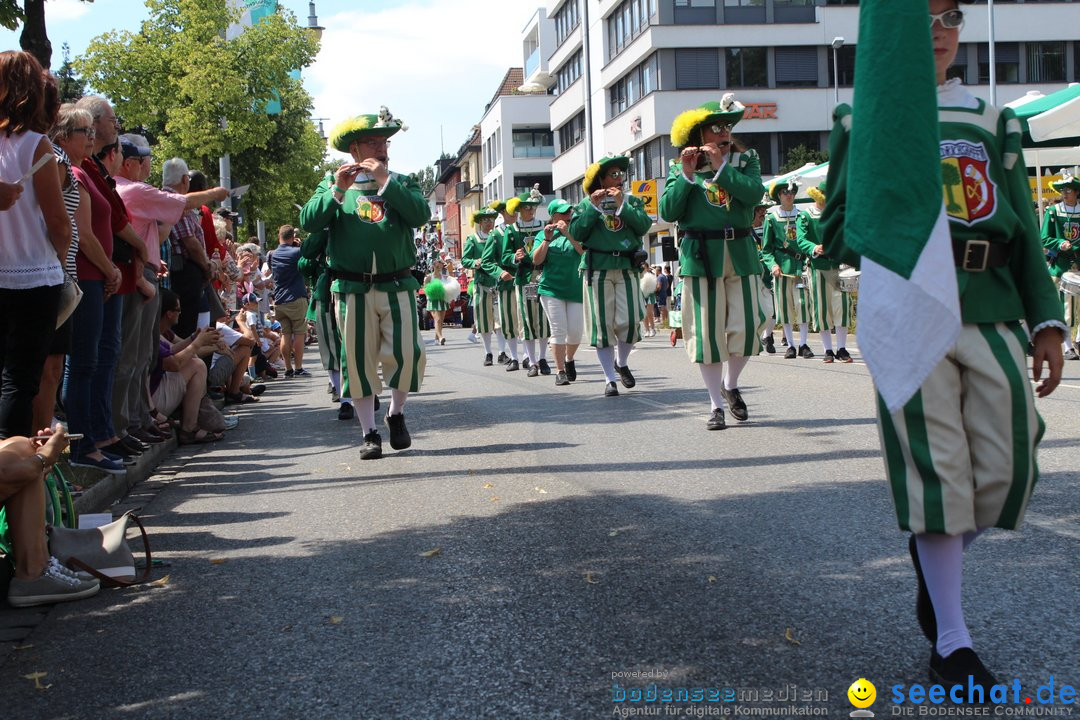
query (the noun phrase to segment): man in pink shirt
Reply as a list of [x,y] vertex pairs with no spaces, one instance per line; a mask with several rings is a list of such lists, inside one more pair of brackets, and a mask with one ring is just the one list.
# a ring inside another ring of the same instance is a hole
[[122,355],[117,367],[132,367],[137,381],[130,383],[125,398],[114,398],[115,425],[118,429],[126,427],[128,432],[144,442],[156,434],[150,413],[147,385],[150,369],[158,355],[160,301],[158,294],[158,274],[161,264],[161,243],[186,210],[226,198],[227,191],[220,187],[184,196],[165,192],[145,182],[151,171],[150,150],[147,140],[141,135],[127,134],[120,137],[124,163],[116,176],[116,189],[126,205],[132,227],[146,245],[147,262],[141,269],[136,285],[137,292],[125,297],[122,327],[123,332]]

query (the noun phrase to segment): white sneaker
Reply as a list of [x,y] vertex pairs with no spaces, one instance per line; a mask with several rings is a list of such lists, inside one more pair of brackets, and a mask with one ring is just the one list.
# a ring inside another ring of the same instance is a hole
[[479,342],[479,340],[478,336],[474,333],[470,333],[468,337],[468,341],[475,344]]
[[31,580],[12,578],[8,593],[8,603],[13,607],[26,607],[81,599],[95,595],[100,589],[100,584],[97,579],[82,581],[58,564],[55,558],[51,558],[40,576]]

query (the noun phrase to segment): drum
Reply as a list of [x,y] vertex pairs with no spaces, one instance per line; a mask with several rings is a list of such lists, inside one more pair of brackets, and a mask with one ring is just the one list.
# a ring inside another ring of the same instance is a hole
[[839,288],[842,292],[851,293],[858,291],[860,271],[851,267],[839,271]]
[[1064,272],[1059,279],[1059,290],[1067,295],[1076,296],[1080,296],[1080,272]]

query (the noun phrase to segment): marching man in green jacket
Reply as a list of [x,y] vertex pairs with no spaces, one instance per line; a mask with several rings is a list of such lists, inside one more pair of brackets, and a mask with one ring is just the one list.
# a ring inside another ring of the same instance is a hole
[[[784,183],[772,183],[769,192],[770,199],[780,204],[768,208],[763,231],[762,254],[763,263],[774,279],[775,312],[777,324],[781,325],[788,347],[784,359],[794,359],[798,354],[806,359],[814,356],[807,343],[810,314],[806,290],[802,285],[803,256],[798,245],[797,233],[798,223],[804,212],[795,208],[794,201],[799,185],[796,180],[791,179]],[[793,323],[797,321],[800,327],[800,337],[798,347],[793,340]]]
[[[504,224],[493,230],[483,250],[480,260],[480,267],[491,276],[497,278],[496,291],[498,295],[499,315],[499,323],[502,333],[508,345],[509,355],[501,351],[499,357],[499,362],[506,365],[506,371],[515,371],[520,368],[518,352],[518,340],[521,324],[514,283],[517,268],[514,264],[503,265],[502,251],[506,235],[516,220],[517,198],[511,198],[506,201],[499,201],[491,206],[501,214]],[[511,202],[514,206],[514,210],[508,209]]]
[[[825,353],[824,362],[831,363],[837,360],[846,363],[852,363],[853,359],[846,349],[846,340],[850,318],[850,303],[848,293],[841,292],[839,284],[839,263],[825,255],[820,232],[820,218],[826,204],[825,182],[807,192],[814,201],[814,206],[799,214],[796,231],[799,250],[809,258],[810,283],[809,287],[814,324],[820,333]],[[831,330],[835,330],[837,337],[837,351],[833,353]]]
[[679,263],[683,284],[682,309],[687,351],[692,363],[697,363],[710,396],[712,412],[707,424],[709,431],[726,428],[723,407],[726,402],[736,420],[745,421],[749,414],[738,388],[738,377],[745,365],[760,349],[760,332],[766,321],[760,306],[760,263],[751,230],[754,210],[761,198],[760,161],[755,151],[744,149],[732,139],[731,129],[745,114],[745,107],[728,92],[719,103],[711,102],[678,115],[671,129],[672,144],[681,150],[679,160],[672,164],[660,202],[660,214],[666,221],[678,223],[681,236]]
[[[1065,176],[1051,185],[1062,195],[1062,200],[1047,210],[1044,215],[1041,236],[1045,250],[1050,254],[1050,274],[1059,291],[1059,296],[1063,305],[1065,324],[1070,330],[1065,335],[1065,359],[1080,360],[1071,333],[1071,326],[1080,319],[1080,296],[1063,292],[1060,287],[1062,275],[1068,272],[1077,272],[1080,261],[1080,203],[1077,198],[1080,191],[1080,178]],[[1077,327],[1076,342],[1080,344],[1080,326]]]
[[[549,322],[539,301],[537,284],[542,270],[533,266],[532,252],[536,234],[544,228],[544,223],[536,218],[536,211],[543,198],[537,186],[530,191],[507,201],[507,213],[518,215],[516,220],[505,227],[500,241],[500,265],[513,274],[514,298],[517,308],[516,312],[525,349],[526,361],[522,366],[528,368],[528,376],[549,375],[551,371],[546,359],[547,347],[551,333]],[[512,360],[506,370],[517,370],[517,364]]]
[[385,382],[392,389],[391,402],[386,418],[392,449],[401,450],[412,445],[402,412],[409,392],[419,391],[424,374],[426,359],[419,334],[415,292],[420,285],[411,272],[417,261],[413,233],[431,217],[428,203],[414,179],[387,170],[389,138],[404,127],[383,107],[378,115],[361,115],[342,122],[332,131],[330,141],[334,149],[351,154],[354,161],[340,166],[333,177],[327,176],[301,211],[301,225],[310,232],[328,229],[327,261],[339,312],[339,325],[342,335],[341,360],[344,371],[343,395],[354,399],[364,435],[363,460],[382,457],[381,437],[375,425],[375,397],[384,387],[378,371],[381,362]]
[[466,239],[461,260],[462,266],[472,271],[474,320],[485,347],[484,367],[493,365],[493,357],[491,341],[493,332],[498,332],[496,319],[494,315],[494,299],[498,278],[484,271],[481,260],[484,250],[490,241],[498,211],[488,206],[473,213],[470,221],[477,230]]
[[571,223],[571,234],[586,249],[581,261],[585,303],[585,333],[596,352],[606,377],[605,396],[617,396],[616,371],[624,387],[633,388],[636,382],[628,366],[629,355],[640,338],[640,322],[644,316],[644,299],[641,294],[639,265],[648,258],[642,251],[642,238],[652,225],[652,218],[646,213],[642,199],[622,192],[630,160],[629,156],[607,156],[587,168],[583,182],[584,197],[577,207],[577,212]]

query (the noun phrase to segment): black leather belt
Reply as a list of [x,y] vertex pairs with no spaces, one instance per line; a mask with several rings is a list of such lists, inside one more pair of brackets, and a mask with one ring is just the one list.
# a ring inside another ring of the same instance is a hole
[[683,234],[686,237],[696,238],[706,240],[731,240],[749,236],[753,233],[750,228],[742,228],[726,227],[721,230],[685,230]]
[[355,273],[343,270],[333,268],[329,268],[332,279],[342,279],[355,282],[374,284],[394,281],[412,276],[412,269],[406,269],[388,273]]
[[954,261],[957,267],[970,272],[981,272],[993,267],[1003,267],[1008,265],[1011,253],[1011,247],[1009,243],[992,242],[984,239],[972,239],[964,241],[953,238],[952,241]]

